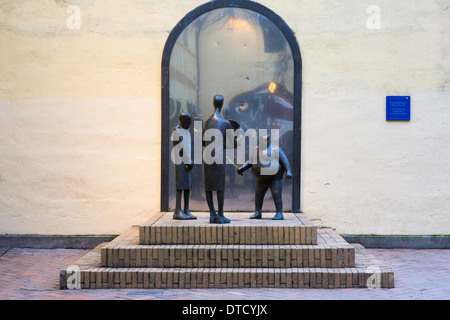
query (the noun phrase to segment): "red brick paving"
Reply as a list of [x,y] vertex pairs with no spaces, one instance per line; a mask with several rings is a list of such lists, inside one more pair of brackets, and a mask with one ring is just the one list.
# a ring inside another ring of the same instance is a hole
[[[155,289],[151,290],[133,289],[62,290],[59,289],[59,270],[63,269],[87,253],[89,250],[81,250],[59,249],[54,250],[36,249],[22,249],[14,248],[9,250],[0,257],[0,300],[29,300],[33,299],[58,300],[104,299],[161,300],[177,300],[181,299],[200,300],[293,300],[306,299],[310,300],[345,299],[369,299],[446,300],[450,299],[450,250],[375,249],[368,249],[372,254],[392,267],[395,277],[395,288],[391,289],[240,289]],[[146,293],[146,295],[129,295],[136,292]],[[150,295],[156,291],[161,295]]]

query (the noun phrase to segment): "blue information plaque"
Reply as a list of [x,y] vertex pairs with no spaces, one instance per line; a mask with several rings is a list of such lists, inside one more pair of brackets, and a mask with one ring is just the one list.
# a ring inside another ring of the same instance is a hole
[[410,100],[410,96],[386,96],[386,120],[410,120],[411,107]]

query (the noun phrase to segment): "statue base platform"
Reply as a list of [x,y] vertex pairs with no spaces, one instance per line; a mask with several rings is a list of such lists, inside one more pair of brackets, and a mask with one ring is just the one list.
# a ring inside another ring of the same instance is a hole
[[[68,268],[60,272],[60,288],[74,287],[75,283],[66,283],[78,279],[77,287],[82,289],[95,288],[258,288],[266,287],[281,288],[354,288],[375,287],[394,288],[394,274],[390,268],[380,263],[359,244],[349,244],[337,233],[331,229],[316,227],[301,214],[285,213],[285,220],[270,220],[275,213],[263,213],[263,219],[249,219],[252,213],[231,213],[225,214],[232,222],[228,224],[209,224],[209,213],[195,212],[196,220],[172,220],[172,213],[163,213],[158,217],[138,226],[132,227],[110,242],[99,245]],[[79,273],[77,278],[73,276],[74,270]]]

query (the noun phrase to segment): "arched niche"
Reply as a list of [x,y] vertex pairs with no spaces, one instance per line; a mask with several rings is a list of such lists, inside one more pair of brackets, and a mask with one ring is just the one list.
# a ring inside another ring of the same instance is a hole
[[[173,211],[175,193],[174,170],[170,155],[172,144],[170,140],[172,129],[178,122],[178,116],[181,111],[188,111],[196,121],[207,120],[213,111],[212,99],[215,94],[222,94],[225,98],[223,117],[237,121],[247,129],[279,129],[280,146],[288,156],[293,174],[293,179],[285,181],[283,192],[284,211],[300,212],[301,146],[301,95],[302,87],[301,78],[302,70],[299,46],[292,31],[280,17],[268,8],[257,3],[245,0],[235,1],[220,0],[206,3],[189,12],[174,28],[170,34],[163,51],[161,77],[161,113],[162,117],[161,152],[161,211]],[[242,177],[236,174],[231,164],[227,170],[225,198],[225,211],[254,211],[254,179],[249,171]],[[207,205],[204,199],[203,180],[201,164],[196,164],[192,172],[193,178],[190,207],[194,211],[207,211]],[[264,202],[264,211],[273,211],[274,207],[269,191]],[[195,131],[192,125],[191,132]]]

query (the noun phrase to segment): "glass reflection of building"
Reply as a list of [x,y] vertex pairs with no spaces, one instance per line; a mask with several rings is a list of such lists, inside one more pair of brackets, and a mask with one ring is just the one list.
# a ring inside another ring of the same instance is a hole
[[[182,32],[175,44],[170,59],[170,128],[177,125],[179,112],[188,111],[196,121],[205,120],[213,113],[212,99],[215,94],[222,94],[225,98],[223,118],[236,120],[246,129],[279,129],[280,144],[292,164],[293,124],[293,94],[294,78],[293,57],[289,46],[284,36],[274,24],[265,17],[253,11],[241,8],[222,8],[207,12],[190,23]],[[225,211],[254,211],[254,179],[250,172],[242,177],[236,174],[233,166],[228,165],[227,172]],[[202,170],[201,165],[195,165],[193,172],[193,182],[191,210],[208,210],[204,198]],[[291,181],[286,180],[283,192],[284,211],[291,210]],[[169,210],[174,208],[174,189],[173,166],[169,167]],[[275,210],[269,192],[264,204],[264,211]],[[239,166],[236,156],[233,160]]]

